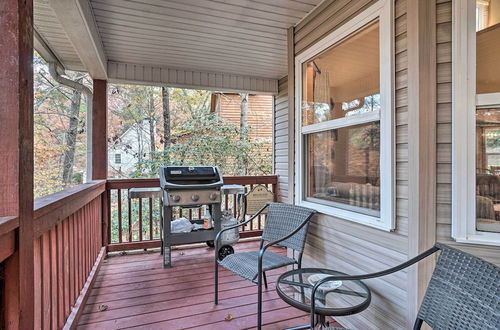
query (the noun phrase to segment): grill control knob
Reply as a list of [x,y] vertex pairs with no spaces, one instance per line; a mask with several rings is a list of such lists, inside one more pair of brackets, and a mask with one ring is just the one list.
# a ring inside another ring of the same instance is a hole
[[209,196],[210,200],[215,201],[217,198],[217,194],[215,193],[211,193]]
[[192,201],[196,201],[195,202],[199,200],[199,195],[195,194],[194,193],[191,197]]
[[179,195],[174,195],[173,194],[172,199],[174,202],[179,202],[181,198],[180,197]]

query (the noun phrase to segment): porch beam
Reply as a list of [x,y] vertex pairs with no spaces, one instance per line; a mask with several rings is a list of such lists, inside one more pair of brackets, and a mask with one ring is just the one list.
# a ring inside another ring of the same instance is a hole
[[0,30],[2,34],[0,42],[0,118],[0,166],[2,170],[0,177],[0,216],[17,216],[19,224],[17,243],[17,251],[5,263],[5,295],[7,299],[2,302],[5,324],[7,329],[34,329],[34,254],[33,193],[33,68],[33,0],[1,0],[0,5]]
[[[436,240],[436,71],[436,1],[407,0],[408,84],[408,136],[412,137],[408,143],[408,169],[409,173],[408,186],[408,198],[409,202],[408,211],[408,259],[413,257],[433,246]],[[435,261],[431,257],[413,266],[408,272],[408,327],[411,328],[431,276]]]
[[93,79],[107,79],[107,59],[90,4],[88,0],[49,0],[50,5],[64,29],[64,31],[67,35],[86,69]]
[[161,86],[167,85],[171,87],[200,89],[216,91],[233,92],[242,92],[262,94],[277,94],[278,90],[278,80],[276,79],[218,72],[199,71],[190,69],[136,64],[110,61],[108,64],[108,73],[109,81],[115,83],[128,83]]

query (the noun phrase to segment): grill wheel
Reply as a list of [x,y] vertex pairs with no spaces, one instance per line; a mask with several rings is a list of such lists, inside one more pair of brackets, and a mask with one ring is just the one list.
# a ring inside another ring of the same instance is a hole
[[234,250],[232,246],[226,245],[225,245],[221,247],[218,252],[218,257],[219,261],[221,261],[227,256],[231,254],[234,254]]

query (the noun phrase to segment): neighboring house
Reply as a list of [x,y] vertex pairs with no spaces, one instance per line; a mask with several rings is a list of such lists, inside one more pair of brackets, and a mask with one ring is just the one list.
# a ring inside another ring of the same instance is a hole
[[[263,143],[260,152],[267,153],[272,153],[273,124],[272,120],[273,114],[273,95],[262,95],[250,94],[248,97],[248,122],[250,137],[253,142]],[[241,98],[240,94],[234,93],[212,93],[211,112],[217,112],[223,118],[239,126],[241,118]]]
[[126,175],[135,170],[138,162],[150,156],[151,147],[150,126],[150,118],[146,118],[140,123],[135,123],[120,136],[108,149],[108,158],[110,174],[112,176],[121,176],[121,174]]

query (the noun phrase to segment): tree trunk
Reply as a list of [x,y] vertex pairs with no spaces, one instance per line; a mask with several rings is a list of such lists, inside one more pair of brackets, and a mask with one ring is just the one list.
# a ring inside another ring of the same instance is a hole
[[[240,93],[241,100],[240,107],[240,141],[244,142],[248,141],[249,136],[248,135],[248,93]],[[241,175],[247,175],[248,169],[248,164],[247,155],[240,155],[238,163],[239,171]]]
[[240,140],[243,140],[248,138],[248,94],[244,93],[239,94],[241,98],[240,109]]
[[149,125],[150,145],[150,159],[153,160],[154,154],[156,152],[155,137],[155,130],[154,109],[154,96],[152,91],[150,91],[149,96]]
[[170,90],[166,87],[162,87],[162,101],[163,107],[162,105],[163,113],[163,145],[165,152],[171,145],[171,134],[170,129],[171,131],[170,120]]
[[[76,139],[78,131],[78,125],[80,109],[81,97],[81,92],[75,89],[72,94],[71,101],[71,105],[69,111],[69,125],[68,129],[65,134],[65,142],[66,148],[63,155],[63,173],[62,178],[64,187],[71,184],[73,172],[75,154],[76,146]],[[81,83],[83,79],[80,79],[76,82]]]

